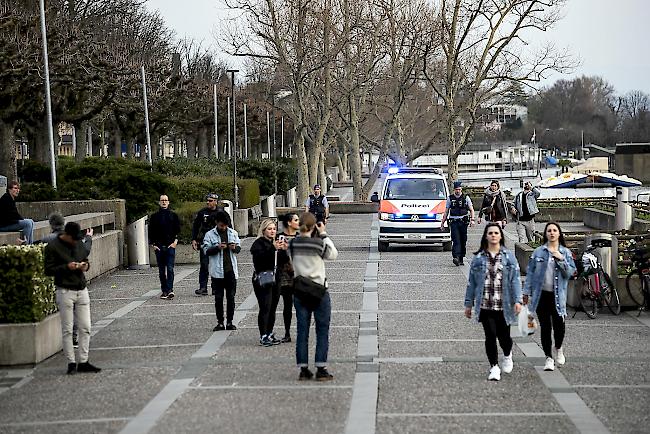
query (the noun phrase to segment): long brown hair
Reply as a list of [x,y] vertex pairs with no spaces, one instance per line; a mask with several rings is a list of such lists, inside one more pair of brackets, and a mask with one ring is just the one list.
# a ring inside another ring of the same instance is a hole
[[489,222],[485,227],[484,231],[479,248],[474,254],[478,254],[482,252],[486,252],[488,247],[487,233],[490,227],[496,227],[499,229],[501,236],[500,243],[501,247],[505,247],[505,239],[503,231],[500,225],[496,222]]
[[562,229],[558,223],[553,221],[549,221],[545,226],[543,234],[543,244],[547,244],[548,240],[546,233],[547,229],[548,229],[549,225],[555,225],[559,231],[559,235],[558,240],[560,245],[566,247],[566,244]]

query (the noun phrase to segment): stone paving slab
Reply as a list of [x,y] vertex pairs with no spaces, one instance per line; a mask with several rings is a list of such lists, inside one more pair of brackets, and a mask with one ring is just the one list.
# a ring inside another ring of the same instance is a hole
[[615,433],[647,433],[650,425],[650,413],[648,409],[650,405],[650,389],[624,389],[608,388],[604,389],[592,388],[578,388],[577,391],[579,395],[585,402],[599,417],[608,429]]
[[567,416],[557,416],[503,415],[493,416],[481,415],[441,416],[419,417],[385,417],[378,415],[377,434],[416,433],[493,433],[502,432],[506,433],[529,432],[535,432],[529,427],[537,427],[544,433],[579,433]]
[[459,312],[448,313],[444,312],[432,313],[408,312],[409,321],[406,324],[403,319],[403,314],[398,313],[392,314],[380,313],[379,318],[380,328],[379,333],[381,337],[388,338],[399,338],[422,339],[430,338],[447,339],[462,339],[481,338],[484,336],[482,326],[474,323],[464,317],[458,308]]
[[[485,353],[484,341],[481,336],[475,336],[473,342],[419,342],[415,341],[401,342],[396,342],[383,339],[379,339],[379,353],[380,357],[394,358],[397,357],[443,357],[443,359],[452,358],[472,358],[478,360],[487,360]],[[516,346],[512,348],[515,361],[523,361],[523,353]]]
[[21,426],[2,426],[3,434],[68,434],[73,430],[80,433],[105,434],[119,432],[127,422],[127,420],[116,420],[118,421],[102,422],[95,421],[91,422],[82,422],[76,421],[73,423],[49,423],[41,425],[28,424]]
[[93,346],[104,347],[109,347],[129,345],[152,345],[173,344],[181,342],[190,342],[205,341],[209,337],[217,319],[210,316],[183,316],[183,322],[186,327],[179,327],[166,317],[126,317],[115,320],[110,326],[110,333],[99,333],[91,339]]
[[[299,433],[313,432],[324,433],[339,433],[343,431],[346,412],[351,396],[351,388],[341,389],[332,389],[323,388],[302,390],[298,389],[240,390],[191,390],[182,395],[165,414],[151,432],[162,434],[189,433],[193,432],[256,433],[266,432]],[[314,381],[311,386],[319,386]]]
[[[208,368],[195,382],[193,386],[250,386],[254,387],[275,386],[282,386],[293,387],[301,385],[313,385],[322,383],[310,382],[296,382],[299,374],[298,368],[286,363],[286,356],[276,362],[260,363],[256,361],[245,364],[237,362],[229,363],[220,358],[219,364]],[[331,363],[328,368],[337,381],[327,384],[346,385],[353,385],[356,367],[354,363]]]

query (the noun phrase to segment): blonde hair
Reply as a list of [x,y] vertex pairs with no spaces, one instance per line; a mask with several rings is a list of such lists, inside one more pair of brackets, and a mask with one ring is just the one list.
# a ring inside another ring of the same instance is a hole
[[266,218],[261,221],[258,231],[258,238],[263,237],[264,237],[264,232],[271,224],[276,226],[276,230],[277,229],[277,225],[275,219],[270,218]]
[[316,217],[311,212],[305,212],[301,214],[299,219],[300,229],[299,229],[301,233],[311,232],[314,228],[316,224]]

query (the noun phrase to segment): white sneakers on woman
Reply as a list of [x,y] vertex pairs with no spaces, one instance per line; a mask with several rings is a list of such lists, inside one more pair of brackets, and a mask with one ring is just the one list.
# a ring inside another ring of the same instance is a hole
[[501,370],[499,366],[495,365],[490,368],[488,379],[490,381],[500,381],[501,377]]
[[558,348],[557,350],[557,354],[556,359],[558,365],[561,366],[565,364],[566,360],[562,348]]
[[511,373],[513,369],[514,363],[513,365],[512,353],[508,356],[504,356],[502,362],[502,371],[507,374]]
[[546,360],[544,367],[544,371],[554,371],[555,367],[555,363],[553,358],[549,357],[547,357]]

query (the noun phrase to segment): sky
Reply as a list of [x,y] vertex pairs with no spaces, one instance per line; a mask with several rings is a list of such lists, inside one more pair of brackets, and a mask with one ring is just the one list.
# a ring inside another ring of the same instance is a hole
[[[650,94],[650,7],[650,0],[568,0],[564,10],[564,17],[554,28],[540,35],[540,41],[551,41],[559,48],[566,48],[580,61],[580,65],[570,74],[566,75],[555,74],[550,76],[542,85],[550,86],[558,79],[568,79],[583,75],[600,75],[612,85],[619,95],[632,90],[639,90]],[[213,47],[220,57],[228,61],[230,65],[241,67],[241,59],[231,59],[224,53],[219,53],[214,34],[218,32],[220,24],[228,14],[220,0],[148,0],[147,7],[160,12],[170,28],[174,30],[178,37],[189,37],[203,41],[203,47]]]

